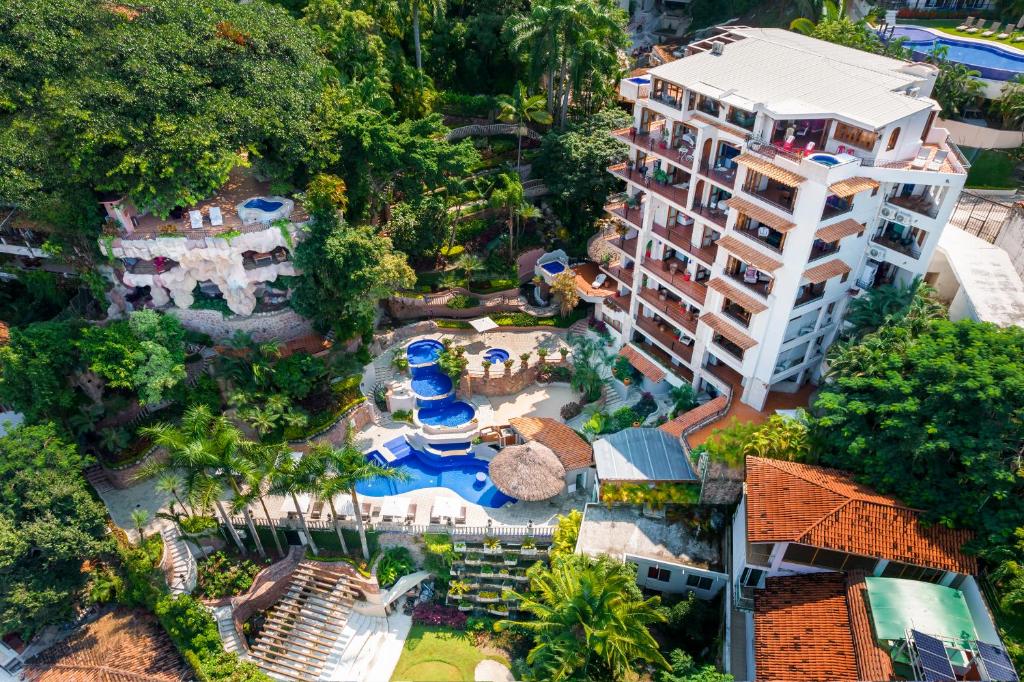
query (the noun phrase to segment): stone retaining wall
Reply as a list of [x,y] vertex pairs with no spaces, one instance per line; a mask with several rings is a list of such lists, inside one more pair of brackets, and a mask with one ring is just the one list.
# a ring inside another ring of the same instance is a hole
[[101,463],[101,467],[113,487],[120,490],[126,489],[138,483],[138,476],[143,468],[152,464],[165,462],[169,454],[162,448],[152,448],[148,453],[135,463],[118,468],[111,468]]
[[238,331],[249,333],[256,342],[275,341],[283,342],[309,335],[314,332],[311,322],[290,308],[264,313],[258,313],[248,316],[237,316],[225,317],[219,311],[207,310],[183,309],[171,306],[166,312],[178,318],[186,329],[206,334],[216,340],[228,340]]
[[[515,364],[510,375],[502,364],[492,366],[486,376],[478,373],[464,374],[460,381],[459,388],[459,395],[470,399],[474,394],[488,397],[513,395],[519,393],[536,382],[540,367],[539,360],[534,364],[522,370],[519,358],[515,358]],[[564,363],[557,353],[554,357],[548,356],[545,364],[553,366],[568,365],[568,358]]]

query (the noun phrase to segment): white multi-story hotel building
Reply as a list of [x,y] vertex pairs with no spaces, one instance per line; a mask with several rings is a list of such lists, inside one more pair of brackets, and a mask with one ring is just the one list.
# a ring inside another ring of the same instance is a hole
[[688,382],[715,395],[724,393],[762,410],[771,391],[794,392],[818,375],[824,351],[833,340],[848,301],[868,289],[883,284],[905,284],[923,275],[966,179],[967,162],[935,121],[940,107],[930,96],[937,71],[930,65],[905,62],[828,43],[783,30],[733,27],[710,39],[689,46],[686,57],[650,70],[650,93],[636,101],[634,126],[614,133],[630,146],[628,161],[608,170],[626,182],[626,193],[607,207],[622,227],[607,243],[617,258],[602,265],[618,285],[617,294],[599,302],[596,314],[620,335],[627,356],[661,366],[670,385]]

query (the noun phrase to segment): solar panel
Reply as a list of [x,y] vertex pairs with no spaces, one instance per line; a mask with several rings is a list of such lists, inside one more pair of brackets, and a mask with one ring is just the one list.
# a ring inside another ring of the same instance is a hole
[[976,640],[975,644],[982,660],[989,679],[998,682],[1018,682],[1019,678],[1006,652],[1000,647]]
[[948,682],[956,679],[953,670],[946,653],[945,645],[939,640],[931,636],[912,629],[913,640],[918,654],[918,663],[922,670],[925,682]]

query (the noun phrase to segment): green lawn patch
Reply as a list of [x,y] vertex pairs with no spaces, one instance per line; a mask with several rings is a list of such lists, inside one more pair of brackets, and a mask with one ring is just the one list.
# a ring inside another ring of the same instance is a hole
[[[567,316],[539,317],[524,312],[504,313],[497,313],[489,316],[501,327],[532,327],[536,326],[560,328],[567,328],[576,322],[587,317],[590,312],[583,306],[579,306]],[[460,320],[452,320],[438,319],[436,322],[439,328],[462,329],[471,329],[470,323]]]
[[413,625],[406,641],[401,655],[392,677],[392,682],[473,682],[475,666],[483,660],[497,660],[508,666],[508,660],[500,656],[486,655],[476,648],[471,634],[437,626]]
[[968,174],[966,184],[967,188],[986,189],[1014,189],[1017,185],[1014,175],[1015,163],[1007,153],[999,150],[963,148],[964,153],[972,164]]

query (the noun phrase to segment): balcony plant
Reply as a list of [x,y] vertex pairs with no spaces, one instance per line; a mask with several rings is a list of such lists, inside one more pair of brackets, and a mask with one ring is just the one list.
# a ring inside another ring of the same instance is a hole
[[494,570],[491,566],[487,565],[483,565],[480,569],[480,575],[493,575]]
[[498,591],[480,591],[477,596],[477,601],[482,603],[497,602],[499,598]]
[[531,556],[536,553],[536,540],[532,536],[528,536],[523,539],[521,547],[521,554]]
[[518,562],[518,555],[511,553],[505,553],[504,557],[504,561],[505,565],[512,566],[516,565]]
[[475,607],[471,601],[467,600],[460,600],[458,603],[458,610],[464,612],[473,610]]
[[471,589],[470,584],[465,581],[459,580],[454,580],[449,583],[448,592],[449,595],[455,597],[461,597],[470,592]]
[[489,536],[484,539],[484,552],[487,554],[496,554],[501,552],[501,541],[495,536]]
[[514,360],[510,358],[510,359],[504,361],[504,366],[506,370],[506,374],[509,375],[512,373],[513,366],[514,364]]
[[454,552],[465,552],[467,548],[466,542],[462,541],[455,541],[454,544]]

